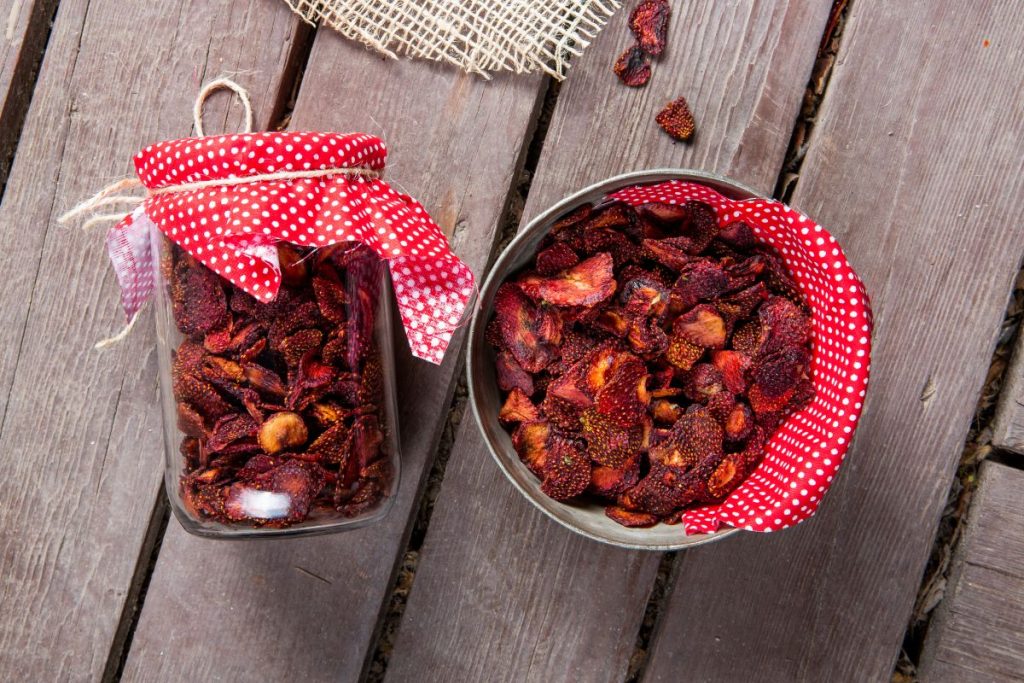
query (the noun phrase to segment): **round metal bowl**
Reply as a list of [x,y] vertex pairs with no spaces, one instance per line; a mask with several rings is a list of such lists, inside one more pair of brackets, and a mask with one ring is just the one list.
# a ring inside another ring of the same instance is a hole
[[501,398],[496,381],[494,351],[484,339],[486,325],[493,315],[493,299],[499,286],[533,257],[540,241],[557,219],[585,203],[594,203],[620,188],[675,179],[702,183],[732,199],[745,199],[759,196],[754,190],[727,178],[691,170],[659,169],[620,175],[588,187],[564,199],[532,220],[516,237],[498,258],[481,289],[479,303],[472,318],[467,359],[470,404],[492,456],[513,485],[539,510],[562,525],[584,536],[605,543],[626,548],[662,551],[688,548],[719,540],[739,530],[726,527],[714,533],[686,535],[681,526],[660,524],[648,529],[629,528],[619,525],[604,514],[604,506],[596,503],[560,503],[541,493],[539,481],[520,460],[513,447],[510,436],[498,422]]

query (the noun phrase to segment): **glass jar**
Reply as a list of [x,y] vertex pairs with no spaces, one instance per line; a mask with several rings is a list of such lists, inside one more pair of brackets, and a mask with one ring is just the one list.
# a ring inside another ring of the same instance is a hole
[[277,248],[283,283],[274,302],[262,303],[213,272],[154,228],[151,232],[166,456],[165,483],[172,510],[187,531],[204,536],[227,538],[321,533],[360,526],[383,517],[392,503],[400,475],[388,278],[385,263],[364,245],[354,241],[313,250],[281,242]]

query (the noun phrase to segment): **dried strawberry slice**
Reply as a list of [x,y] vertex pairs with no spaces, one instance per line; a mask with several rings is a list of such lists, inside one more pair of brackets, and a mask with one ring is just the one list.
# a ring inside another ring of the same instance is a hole
[[343,463],[348,455],[350,448],[350,442],[351,430],[341,421],[337,421],[321,433],[308,447],[307,453],[314,455],[323,462]]
[[344,289],[334,275],[325,269],[312,278],[312,286],[320,313],[328,320],[337,326],[347,321],[346,310],[348,302]]
[[571,499],[583,493],[590,483],[591,466],[589,460],[580,448],[571,440],[561,437],[553,437],[551,441],[549,452],[544,464],[544,473],[541,489],[544,493],[555,500],[563,501]]
[[613,269],[613,259],[610,253],[601,252],[564,271],[558,277],[546,278],[538,276],[528,276],[519,281],[521,290],[537,301],[558,306],[591,306],[605,300],[615,292],[616,286]]
[[618,505],[627,510],[661,516],[667,515],[679,508],[693,501],[695,497],[687,488],[679,486],[680,478],[674,475],[666,476],[663,472],[652,472],[639,481],[637,485],[620,494],[617,500]]
[[667,438],[650,448],[649,455],[652,466],[656,465],[671,468],[685,472],[699,466],[702,462],[720,457],[723,447],[723,429],[707,410],[699,410],[684,415],[676,422]]
[[227,415],[219,419],[214,425],[206,444],[211,451],[217,452],[222,450],[232,443],[241,439],[254,437],[258,430],[258,425],[249,415],[242,413],[237,413],[232,415]]
[[742,403],[736,403],[726,417],[723,423],[724,435],[727,440],[732,441],[741,441],[747,438],[753,429],[754,425],[754,417],[749,407]]
[[744,392],[747,387],[746,373],[751,365],[751,360],[748,356],[738,351],[728,350],[720,350],[712,353],[711,362],[721,373],[725,389],[731,393],[736,394]]
[[810,365],[809,353],[803,348],[794,347],[761,361],[753,368],[751,387],[748,393],[751,406],[757,414],[780,412],[786,408],[794,396],[799,385],[805,378]]
[[673,324],[673,335],[679,334],[695,345],[706,348],[719,349],[724,348],[727,337],[727,328],[724,320],[715,307],[709,304],[701,304],[675,320]]
[[553,276],[579,263],[579,256],[565,242],[558,242],[537,254],[536,261],[536,271],[543,276]]
[[277,373],[256,363],[247,362],[240,364],[246,381],[254,388],[261,393],[280,399],[287,395],[288,389]]
[[671,294],[671,308],[677,312],[682,312],[690,309],[698,303],[715,299],[727,291],[730,281],[728,276],[720,264],[704,259],[689,262],[683,269],[673,287]]
[[534,394],[534,382],[532,376],[523,369],[509,352],[503,351],[497,354],[495,365],[498,386],[501,390],[506,392],[517,389],[529,396]]
[[646,385],[649,374],[643,361],[630,353],[616,354],[611,366],[605,374],[607,378],[595,395],[595,410],[616,426],[623,429],[635,428],[641,421],[647,406],[651,400]]
[[501,286],[495,296],[494,308],[500,331],[503,346],[508,350],[523,369],[532,373],[540,372],[558,356],[557,344],[561,341],[561,321],[556,311],[548,307],[534,305],[524,293],[515,285],[507,283]]
[[641,254],[645,257],[653,260],[674,271],[679,271],[692,261],[690,250],[691,245],[688,240],[681,244],[671,241],[672,237],[664,239],[643,239],[641,246]]
[[656,121],[663,130],[676,140],[681,141],[689,141],[693,136],[695,129],[695,122],[685,98],[681,97],[668,103],[656,116]]
[[192,373],[179,373],[172,378],[173,392],[177,401],[190,404],[198,414],[209,420],[214,420],[233,411],[231,407],[210,383]]
[[752,314],[769,296],[768,290],[763,283],[759,282],[752,286],[717,300],[716,306],[728,324],[732,325],[739,321],[749,318]]
[[207,433],[202,416],[191,406],[184,401],[177,403],[177,425],[179,430],[186,435],[197,438],[205,438]]
[[219,276],[188,255],[183,255],[175,266],[170,292],[174,319],[182,333],[197,340],[212,330],[224,327],[228,323],[227,299]]
[[649,441],[651,426],[649,418],[645,415],[640,416],[638,424],[630,428],[619,427],[621,421],[590,408],[582,413],[580,420],[583,426],[581,433],[587,444],[589,457],[599,464],[611,467],[619,467],[632,456],[645,447]]
[[706,403],[713,395],[725,391],[723,375],[716,367],[709,363],[698,363],[687,373],[683,381],[683,392],[686,397],[693,401],[700,403]]
[[630,87],[639,87],[645,85],[649,80],[652,72],[648,55],[638,46],[630,46],[618,57],[613,66],[613,71],[624,84]]
[[541,420],[541,421],[521,423],[512,436],[512,442],[515,449],[520,458],[533,473],[539,477],[543,477],[545,464],[550,455],[549,439],[552,431],[548,422]]
[[611,498],[636,485],[640,476],[640,456],[637,454],[628,459],[620,467],[609,467],[602,465],[596,465],[591,469],[589,491],[601,497]]
[[527,395],[520,388],[513,388],[510,392],[506,400],[499,413],[499,419],[502,423],[511,424],[525,422],[532,422],[540,419],[540,415],[536,406],[532,403]]
[[672,425],[683,416],[683,408],[677,404],[664,399],[660,399],[652,402],[651,407],[651,414],[654,420],[663,424]]
[[670,7],[667,0],[644,0],[638,4],[629,17],[629,26],[643,51],[652,56],[659,56],[665,48],[670,14]]
[[757,243],[756,237],[751,227],[746,223],[742,221],[735,221],[730,223],[720,230],[718,236],[722,241],[729,245],[738,249],[747,250],[753,248]]
[[623,526],[631,528],[648,528],[657,524],[659,520],[658,516],[646,513],[631,511],[615,505],[610,505],[605,508],[605,512],[606,516]]
[[742,454],[738,453],[731,453],[725,455],[716,465],[706,482],[706,494],[701,496],[701,502],[712,503],[720,502],[735,490],[745,479],[748,473],[747,464]]
[[681,333],[674,332],[669,339],[669,344],[665,353],[665,359],[671,364],[681,370],[690,370],[699,359],[703,356],[705,349],[692,343]]
[[758,317],[769,332],[760,351],[765,354],[771,354],[775,352],[805,345],[811,339],[811,322],[801,309],[787,298],[775,296],[765,301],[758,311]]

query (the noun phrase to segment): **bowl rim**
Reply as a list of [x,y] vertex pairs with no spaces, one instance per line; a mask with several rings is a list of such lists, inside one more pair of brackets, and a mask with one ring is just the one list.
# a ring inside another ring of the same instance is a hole
[[[479,291],[479,302],[483,301],[491,290],[500,285],[499,274],[504,272],[506,262],[517,254],[521,245],[535,237],[539,232],[549,230],[554,218],[574,209],[583,197],[599,192],[607,194],[627,186],[672,180],[692,181],[709,185],[718,191],[726,190],[740,199],[757,198],[765,196],[749,186],[722,175],[693,169],[677,168],[657,168],[619,174],[589,185],[564,197],[529,221],[495,259]],[[476,422],[488,450],[507,480],[515,487],[522,496],[545,515],[562,526],[586,538],[617,547],[635,550],[667,551],[688,549],[714,542],[743,530],[735,527],[725,527],[710,533],[688,536],[680,528],[680,543],[635,543],[613,540],[590,531],[556,514],[536,500],[534,495],[520,484],[498,454],[496,445],[488,435],[473,379],[479,370],[474,363],[473,344],[482,341],[482,326],[485,326],[483,305],[478,305],[473,312],[469,332],[469,346],[466,356],[468,400]],[[559,507],[569,507],[564,502],[552,501]]]

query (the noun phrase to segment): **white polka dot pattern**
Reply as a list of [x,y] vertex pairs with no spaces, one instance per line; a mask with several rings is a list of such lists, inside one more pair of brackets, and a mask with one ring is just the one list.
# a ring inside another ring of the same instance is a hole
[[676,180],[655,185],[630,187],[610,195],[634,205],[656,201],[678,204],[695,199],[714,205],[721,226],[740,220],[750,224],[758,238],[773,247],[785,262],[813,312],[813,367],[814,399],[806,409],[789,417],[767,445],[764,460],[755,472],[721,504],[688,511],[683,518],[686,534],[716,531],[720,524],[761,532],[783,530],[813,515],[848,448],[862,410],[869,374],[872,321],[869,302],[860,278],[856,275],[834,238],[812,220],[780,202],[765,199],[731,200],[705,186]]
[[[394,190],[382,180],[352,173],[316,177],[265,181],[150,194],[142,207],[163,233],[211,269],[262,301],[273,300],[280,286],[280,273],[272,247],[282,241],[313,248],[354,240],[366,244],[389,264],[399,309],[413,354],[439,364],[473,291],[474,277],[470,269],[451,253],[446,236],[418,202]],[[235,179],[258,175],[343,168],[385,169],[386,151],[383,141],[372,135],[301,132],[267,132],[174,140],[151,145],[134,157],[138,177],[149,190],[206,181]],[[133,219],[128,217],[108,234],[108,248],[122,287],[122,299],[129,318],[149,295],[153,285],[148,260],[143,261],[129,243]]]

